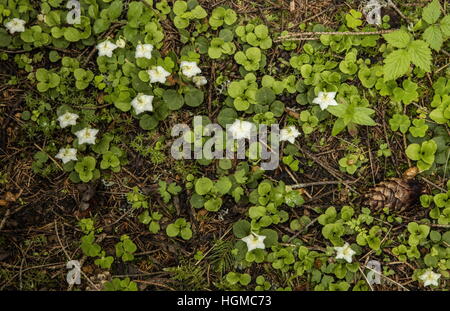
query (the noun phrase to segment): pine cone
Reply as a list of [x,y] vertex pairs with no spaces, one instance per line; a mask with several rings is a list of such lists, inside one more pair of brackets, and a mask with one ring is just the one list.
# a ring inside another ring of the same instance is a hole
[[392,210],[400,212],[413,205],[418,201],[419,197],[423,194],[425,189],[421,183],[414,179],[418,172],[418,169],[414,167],[409,169],[404,173],[402,178],[392,178],[382,182],[377,185],[366,194],[367,202],[366,204],[372,208],[378,210],[386,207]]

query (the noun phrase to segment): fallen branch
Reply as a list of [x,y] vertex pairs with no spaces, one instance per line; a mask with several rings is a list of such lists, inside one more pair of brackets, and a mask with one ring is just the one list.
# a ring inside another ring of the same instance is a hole
[[280,42],[286,40],[292,41],[299,40],[313,40],[316,38],[311,38],[311,36],[317,37],[323,35],[330,35],[353,36],[376,35],[387,34],[399,30],[397,29],[387,29],[389,30],[384,30],[364,32],[353,32],[349,31],[345,32],[310,32],[292,33],[282,36],[278,37],[274,42]]
[[354,181],[318,181],[320,182],[302,183],[297,184],[289,186],[293,189],[296,189],[308,187],[317,186],[327,185],[346,184],[350,184],[356,182]]

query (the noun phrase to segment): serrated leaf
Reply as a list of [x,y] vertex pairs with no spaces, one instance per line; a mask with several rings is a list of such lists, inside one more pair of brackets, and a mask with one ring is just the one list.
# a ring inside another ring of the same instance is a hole
[[416,40],[411,42],[407,49],[409,56],[410,61],[415,65],[426,72],[430,72],[431,70],[432,53],[426,42],[421,40]]
[[403,30],[398,30],[391,33],[385,34],[383,36],[386,41],[393,46],[399,48],[403,48],[407,47],[411,40],[411,35],[407,32]]
[[397,50],[389,54],[384,61],[383,71],[384,75],[384,80],[387,81],[396,79],[407,73],[410,67],[411,59],[410,55],[407,51],[402,49],[403,50]]
[[434,24],[438,20],[441,15],[441,6],[439,2],[439,0],[434,0],[426,6],[423,10],[422,14],[422,18],[429,24]]
[[442,33],[446,36],[450,36],[450,15],[446,15],[440,22],[440,26]]
[[440,28],[437,24],[432,26],[428,27],[423,34],[423,37],[428,44],[429,44],[431,48],[437,51],[439,51],[441,48],[443,44],[444,39]]

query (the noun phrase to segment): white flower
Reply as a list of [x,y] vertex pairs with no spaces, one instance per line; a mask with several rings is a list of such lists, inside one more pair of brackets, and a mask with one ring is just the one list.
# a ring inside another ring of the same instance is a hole
[[132,101],[131,103],[135,110],[136,114],[139,114],[146,111],[153,111],[152,101],[153,101],[154,96],[148,95],[146,95],[139,93]]
[[246,121],[236,120],[235,121],[232,125],[228,127],[228,130],[231,134],[234,139],[239,139],[246,138],[250,139],[251,134],[254,124],[250,122]]
[[76,161],[77,159],[77,155],[76,157],[77,151],[77,150],[73,148],[61,148],[58,153],[55,157],[62,160],[62,161],[65,165],[68,162],[73,161],[71,160]]
[[149,44],[138,44],[136,48],[135,57],[138,58],[144,58],[151,59],[152,55],[153,45]]
[[75,133],[78,139],[78,144],[81,145],[85,143],[88,144],[95,144],[96,136],[98,132],[98,130],[97,129],[93,129],[85,128]]
[[16,32],[24,32],[25,30],[25,26],[26,22],[24,20],[16,18],[13,18],[13,19],[5,24],[5,26],[9,31],[12,34]]
[[255,249],[265,249],[264,238],[265,240],[266,236],[258,235],[254,233],[251,233],[251,234],[241,239],[243,241],[247,244],[248,252],[249,252]]
[[123,39],[121,38],[116,41],[116,46],[119,48],[124,48],[126,45],[126,41]]
[[102,56],[112,57],[113,52],[118,46],[108,40],[98,44],[97,47],[99,54],[97,55]]
[[158,66],[148,70],[148,72],[150,79],[150,83],[155,83],[157,82],[164,83],[166,82],[166,78],[171,74],[167,71],[161,66]]
[[438,281],[441,276],[441,274],[436,273],[432,272],[434,271],[428,270],[419,277],[424,283],[424,286],[427,286],[432,285],[437,286],[439,285]]
[[186,77],[190,78],[197,75],[201,73],[201,69],[198,66],[196,62],[194,62],[182,61],[180,65],[182,72]]
[[62,115],[59,116],[58,119],[61,128],[64,128],[71,125],[75,125],[77,120],[79,117],[78,115],[74,113],[67,112]]
[[338,104],[336,100],[335,99],[337,93],[335,92],[319,92],[318,96],[313,100],[313,103],[318,104],[319,104],[322,110],[324,110],[328,108],[330,106],[337,106]]
[[295,143],[295,139],[300,135],[300,133],[296,128],[295,126],[290,126],[286,128],[285,128],[280,131],[280,141],[288,141],[292,144],[294,144]]
[[203,76],[194,76],[192,79],[192,80],[197,87],[200,87],[207,84],[207,79]]
[[356,252],[352,249],[348,243],[345,243],[343,247],[334,247],[334,248],[337,252],[336,259],[344,259],[349,263],[353,262],[352,261],[352,257]]

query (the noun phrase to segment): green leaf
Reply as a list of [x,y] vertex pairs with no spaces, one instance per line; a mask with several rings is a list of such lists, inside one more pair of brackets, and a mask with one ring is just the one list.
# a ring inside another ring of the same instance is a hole
[[175,224],[169,224],[166,229],[166,232],[169,237],[175,237],[179,234],[180,230]]
[[450,15],[446,15],[440,22],[440,25],[442,33],[446,36],[450,36]]
[[272,89],[266,87],[262,87],[256,92],[256,96],[255,98],[258,103],[262,105],[268,105],[272,103],[276,98],[276,96]]
[[193,234],[191,229],[187,227],[186,227],[182,229],[181,230],[180,234],[183,239],[185,240],[189,240],[192,236]]
[[389,125],[390,123],[391,130],[396,131],[400,129],[401,132],[405,134],[408,130],[411,124],[411,122],[408,116],[406,115],[399,114],[395,114],[389,121]]
[[357,107],[356,109],[355,107],[355,112],[352,119],[353,122],[360,125],[375,126],[376,122],[369,116],[375,113],[373,109],[361,107]]
[[402,30],[398,30],[391,33],[385,34],[383,36],[386,41],[393,46],[397,48],[406,48],[410,42],[411,40],[411,35],[407,32],[405,30],[401,29]]
[[189,106],[193,107],[197,107],[201,105],[203,103],[204,97],[204,93],[200,90],[196,88],[192,87],[191,86],[185,94],[185,103]]
[[167,105],[170,110],[177,110],[181,108],[184,104],[184,97],[175,90],[171,89],[168,90],[165,90],[163,94],[163,99],[164,101]]
[[241,220],[234,223],[233,227],[233,231],[234,235],[238,238],[243,238],[249,235],[251,231],[251,224],[246,220]]
[[434,0],[426,6],[423,10],[422,13],[422,18],[429,24],[435,24],[441,15],[441,6],[439,2],[439,0]]
[[64,37],[67,41],[71,42],[75,42],[80,40],[81,36],[81,33],[76,29],[72,27],[68,27],[64,32]]
[[388,55],[384,61],[383,71],[384,75],[384,81],[394,80],[402,76],[407,73],[410,67],[411,61],[411,57],[409,53],[405,50],[396,50]]
[[146,114],[139,120],[139,124],[143,130],[151,130],[157,127],[158,123],[158,122],[153,116]]
[[438,51],[440,50],[443,44],[444,40],[441,30],[441,28],[437,25],[433,25],[429,27],[428,27],[423,34],[423,37],[430,47],[435,50]]
[[265,215],[266,213],[266,208],[263,206],[251,206],[249,210],[249,214],[250,218],[255,219],[255,218],[259,218]]
[[213,186],[213,183],[209,178],[203,177],[199,179],[198,179],[195,184],[195,190],[197,194],[202,195],[209,193]]
[[232,186],[232,184],[229,178],[225,176],[222,176],[216,183],[214,186],[214,187],[220,194],[224,195],[227,193],[228,193]]
[[409,59],[413,64],[417,66],[421,69],[429,73],[431,70],[432,53],[426,42],[421,40],[415,40],[408,46],[407,50],[409,55]]
[[220,198],[212,198],[205,202],[204,206],[207,211],[215,212],[219,210],[222,204],[222,199]]
[[418,144],[412,144],[408,146],[406,150],[406,155],[412,160],[416,161],[420,160],[420,156],[421,146]]

